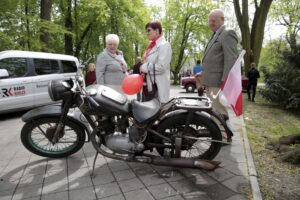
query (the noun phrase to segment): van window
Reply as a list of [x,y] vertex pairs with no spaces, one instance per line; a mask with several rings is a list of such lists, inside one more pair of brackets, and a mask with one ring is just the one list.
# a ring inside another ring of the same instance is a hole
[[9,75],[8,79],[9,78],[16,78],[25,76],[25,75],[27,71],[27,63],[25,58],[7,58],[0,60],[0,69],[5,69],[8,71]]
[[34,59],[35,70],[36,74],[41,75],[48,74],[59,73],[59,67],[58,62],[57,60],[41,59]]
[[76,72],[77,71],[77,67],[75,62],[73,61],[68,61],[62,60],[64,61],[60,61],[62,62],[63,70],[64,73],[72,72]]

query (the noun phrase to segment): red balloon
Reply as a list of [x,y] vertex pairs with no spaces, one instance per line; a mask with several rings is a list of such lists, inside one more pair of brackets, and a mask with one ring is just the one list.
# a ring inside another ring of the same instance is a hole
[[122,90],[123,90],[125,94],[132,95],[138,93],[142,88],[144,80],[142,75],[137,74],[133,74],[125,77],[122,82]]

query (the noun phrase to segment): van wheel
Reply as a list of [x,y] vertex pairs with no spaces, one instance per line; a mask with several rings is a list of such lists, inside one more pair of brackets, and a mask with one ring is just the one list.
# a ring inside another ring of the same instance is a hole
[[66,121],[64,129],[59,134],[59,138],[58,142],[54,143],[51,142],[53,138],[59,118],[52,117],[54,118],[43,118],[28,122],[24,125],[21,131],[21,140],[23,145],[31,152],[37,155],[45,157],[56,158],[62,158],[68,156],[77,152],[84,145],[85,139],[85,133],[83,129],[76,124],[70,121]]
[[185,88],[186,88],[186,92],[189,93],[193,93],[196,87],[194,86],[196,85],[191,84],[187,84]]

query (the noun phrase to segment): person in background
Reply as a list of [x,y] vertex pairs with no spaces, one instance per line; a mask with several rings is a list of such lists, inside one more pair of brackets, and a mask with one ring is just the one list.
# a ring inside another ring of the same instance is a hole
[[210,12],[208,21],[209,27],[213,33],[211,38],[206,47],[204,51],[202,62],[203,72],[203,84],[205,85],[208,96],[210,97],[213,103],[213,110],[219,113],[223,118],[226,122],[227,126],[231,129],[231,125],[229,121],[228,112],[229,109],[233,109],[229,106],[224,106],[220,101],[220,96],[213,98],[218,92],[226,79],[238,56],[237,49],[238,38],[236,34],[233,30],[229,30],[225,28],[224,22],[225,20],[223,11],[219,9],[215,9]]
[[106,47],[101,54],[98,55],[96,67],[96,72],[97,84],[101,84],[106,85],[122,93],[123,93],[121,87],[122,80],[126,77],[127,73],[127,64],[125,60],[124,61],[123,53],[119,50],[118,49],[119,41],[119,37],[115,34],[108,34],[105,39],[106,43]]
[[95,64],[93,63],[89,63],[87,72],[85,78],[85,82],[87,87],[88,86],[94,84],[96,84],[96,79]]
[[[136,59],[136,63],[133,67],[133,74],[140,74],[140,68],[143,63],[142,64],[142,59],[141,57],[137,57]],[[141,92],[137,93],[137,100],[140,101],[141,101],[141,93],[139,93]]]
[[170,93],[170,66],[172,51],[170,43],[164,38],[162,30],[162,24],[158,21],[154,21],[147,23],[145,27],[149,41],[150,41],[144,54],[144,62],[140,68],[140,72],[147,74],[146,78],[148,90],[152,92],[152,87],[150,77],[151,75],[151,79],[154,80],[153,73],[153,69],[155,72],[155,78],[157,86],[158,92],[158,98],[161,103],[165,103],[169,101]]
[[[256,62],[255,64],[254,62],[250,64],[250,69],[249,69],[247,74],[248,80],[247,90],[248,98],[249,101],[255,102],[254,98],[255,98],[257,83],[258,78],[260,78],[260,76],[259,72],[256,68]],[[250,91],[252,87],[252,99],[250,98],[251,96],[251,95]]]
[[133,67],[133,74],[140,74],[140,67],[143,63],[142,62],[142,58],[141,57],[137,57],[136,59],[136,63]]
[[195,67],[193,69],[194,78],[196,83],[197,93],[198,91],[198,96],[203,96],[204,92],[204,88],[205,89],[202,83],[202,72],[203,70],[201,66],[201,61],[199,60],[197,60]]

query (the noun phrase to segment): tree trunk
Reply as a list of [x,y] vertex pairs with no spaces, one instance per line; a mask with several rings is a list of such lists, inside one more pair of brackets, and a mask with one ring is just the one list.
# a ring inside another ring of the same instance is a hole
[[[72,0],[68,0],[67,3],[67,8],[65,18],[65,27],[68,31],[72,32],[73,28],[72,11]],[[65,39],[65,54],[69,55],[73,55],[73,38],[71,34],[69,33],[65,33],[64,37]]]
[[79,57],[79,55],[81,51],[82,45],[84,41],[84,40],[88,34],[91,29],[93,25],[93,22],[90,22],[83,32],[80,38],[76,43],[75,48],[75,52],[74,56],[77,57]]
[[[27,49],[30,50],[31,50],[31,44],[29,38],[31,38],[31,34],[29,22],[29,18],[26,16],[29,16],[29,11],[28,0],[26,0],[25,3],[25,11],[26,19],[26,23],[25,27],[26,27],[27,38],[25,42],[24,43],[25,46],[27,43]],[[26,49],[26,46],[25,47]]]
[[[51,20],[51,16],[52,0],[41,0],[41,4],[40,17],[41,21],[49,21]],[[49,33],[45,27],[42,27],[40,31],[41,31],[40,41],[46,46],[43,49],[42,47],[42,51],[46,51],[47,52],[50,47],[49,42],[49,37],[50,39]]]
[[251,30],[250,32],[249,23],[248,0],[242,0],[242,12],[240,6],[240,0],[233,0],[236,17],[241,31],[242,39],[242,46],[246,51],[244,59],[245,63],[244,64],[244,71],[247,73],[251,62],[255,62],[258,66],[263,41],[264,37],[264,32],[265,24],[269,10],[273,0],[267,0],[261,1],[259,6],[257,0],[254,1],[255,5],[255,13],[254,18],[252,24]]

